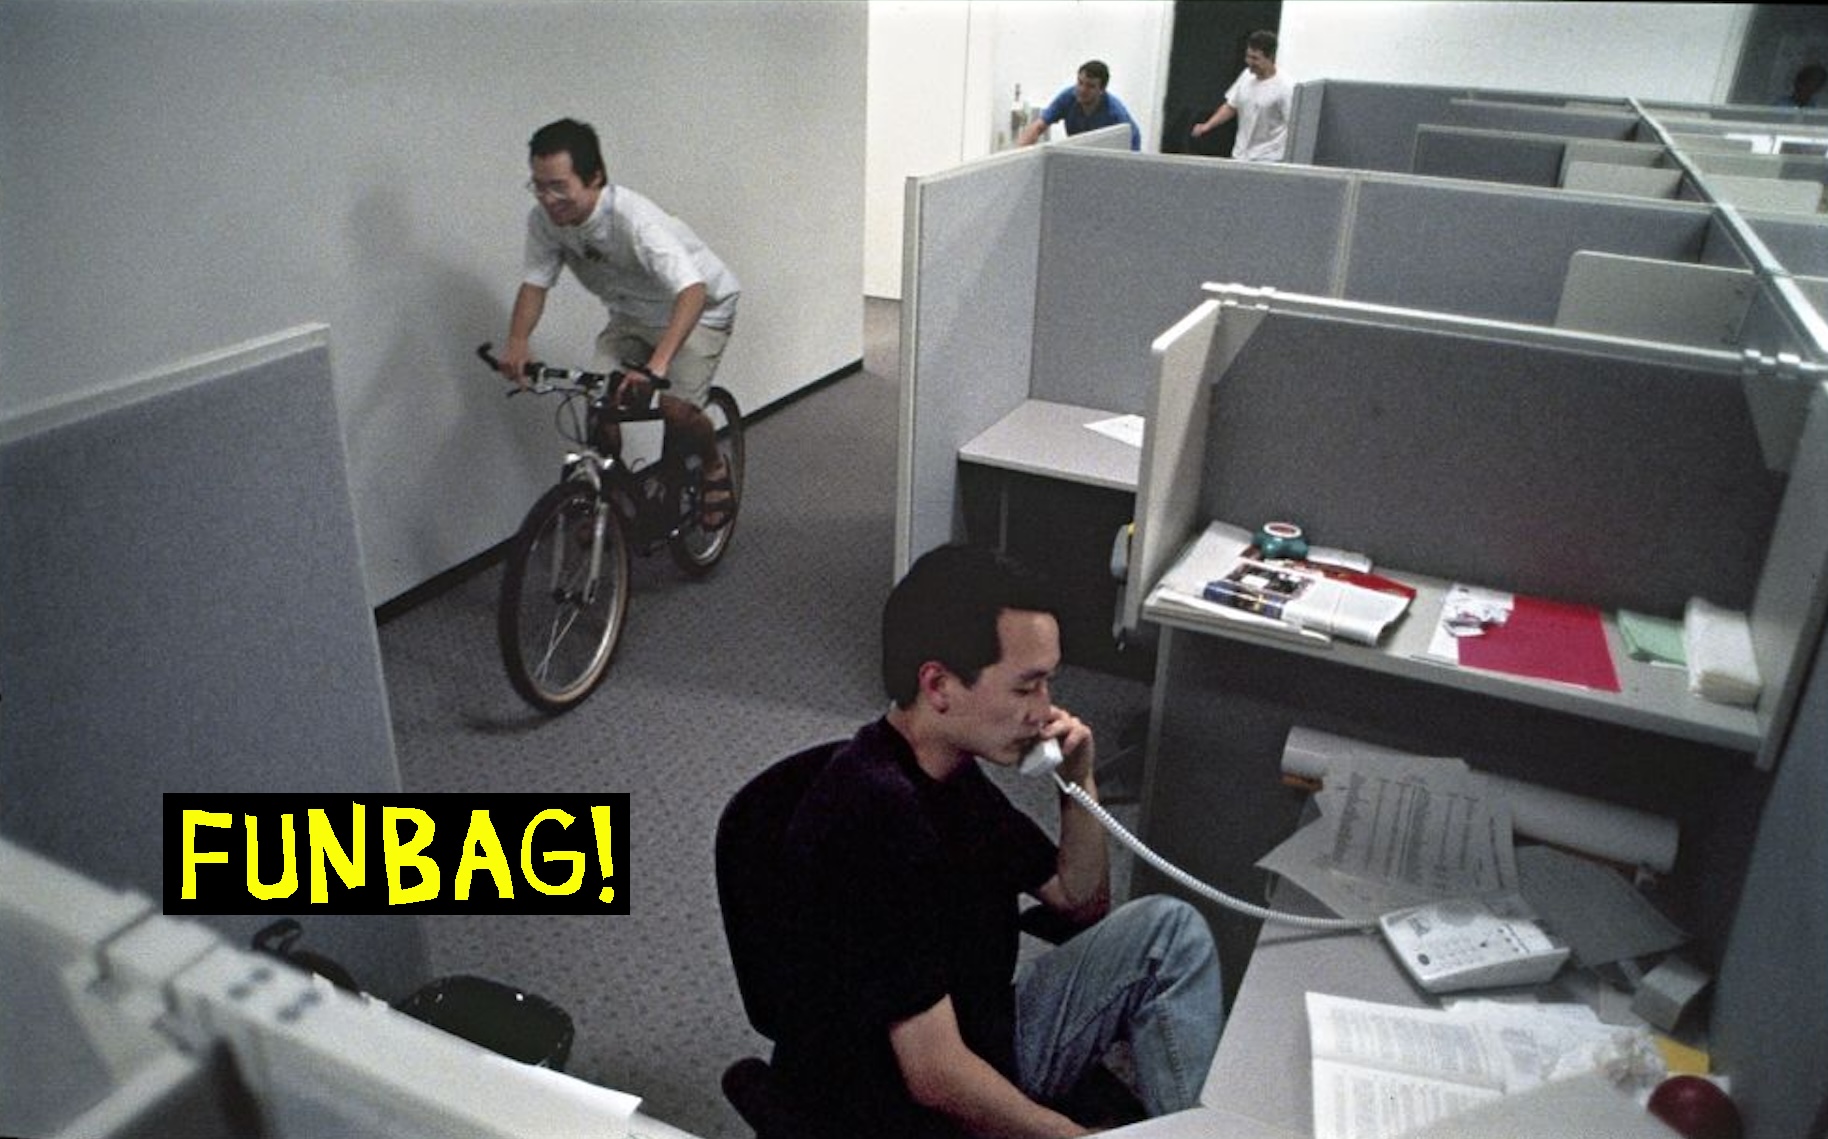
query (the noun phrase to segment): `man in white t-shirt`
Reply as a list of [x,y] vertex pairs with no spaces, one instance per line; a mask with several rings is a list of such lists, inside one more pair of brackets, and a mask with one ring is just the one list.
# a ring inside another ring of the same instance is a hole
[[1191,129],[1194,138],[1201,137],[1234,118],[1239,122],[1232,157],[1239,160],[1257,162],[1279,162],[1285,158],[1292,99],[1292,85],[1287,77],[1278,72],[1276,64],[1277,38],[1272,31],[1256,31],[1248,36],[1244,70],[1226,94],[1225,99],[1211,116]]
[[547,294],[566,268],[605,304],[609,321],[598,338],[597,364],[603,371],[620,366],[631,370],[618,397],[639,404],[646,396],[637,386],[663,377],[671,385],[659,400],[669,436],[678,436],[703,462],[701,525],[709,531],[727,525],[734,516],[734,492],[725,463],[715,446],[715,428],[702,410],[735,320],[740,284],[732,272],[685,223],[629,188],[607,183],[598,136],[588,124],[565,118],[539,129],[529,144],[530,188],[538,201],[528,217],[523,278],[514,303],[506,346],[499,356],[502,374],[519,381],[533,354],[529,342],[544,310]]

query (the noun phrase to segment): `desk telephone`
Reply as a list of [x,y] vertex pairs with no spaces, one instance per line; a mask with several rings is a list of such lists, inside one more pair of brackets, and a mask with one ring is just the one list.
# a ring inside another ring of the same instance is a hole
[[1383,934],[1406,971],[1426,991],[1437,993],[1473,988],[1539,984],[1552,978],[1571,952],[1528,916],[1527,906],[1514,897],[1488,900],[1460,899],[1426,904],[1387,913],[1378,920]]
[[1313,917],[1274,910],[1237,899],[1190,876],[1143,845],[1083,790],[1054,773],[1064,760],[1058,741],[1046,738],[1030,748],[1017,765],[1019,773],[1029,776],[1052,775],[1056,783],[1125,846],[1186,888],[1247,916],[1321,930],[1364,930],[1376,926],[1405,970],[1426,992],[1441,993],[1473,988],[1537,984],[1551,979],[1571,953],[1528,916],[1528,906],[1516,895],[1491,900],[1457,899],[1415,906],[1387,913],[1374,923],[1350,919]]

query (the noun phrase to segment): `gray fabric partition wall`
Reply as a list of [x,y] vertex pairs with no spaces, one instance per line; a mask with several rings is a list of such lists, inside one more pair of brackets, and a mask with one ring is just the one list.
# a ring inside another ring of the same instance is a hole
[[1057,140],[1050,145],[1082,149],[1091,149],[1126,153],[1130,152],[1131,131],[1125,124],[1117,124],[1112,126],[1084,132]]
[[1456,178],[1550,188],[1559,185],[1567,141],[1563,137],[1425,124],[1416,130],[1411,171],[1419,175]]
[[1817,646],[1810,680],[1758,826],[1750,865],[1720,971],[1710,1027],[1710,1042],[1717,1065],[1732,1075],[1735,1097],[1748,1108],[1748,1135],[1760,1139],[1798,1136],[1820,1139],[1828,1104],[1828,1068],[1819,1062],[1819,1044],[1828,1037],[1828,974],[1822,967],[1823,930],[1828,930],[1828,829],[1822,825],[1822,805],[1828,802],[1828,665]]
[[957,449],[1022,402],[1029,392],[1046,147],[997,156],[939,177],[909,181],[905,226],[901,413],[896,572],[899,576],[919,553],[954,539]]
[[1784,479],[1766,470],[1732,357],[1717,353],[1712,371],[1508,342],[1496,328],[1489,337],[1271,313],[1229,369],[1215,380],[1201,516],[1245,524],[1271,517],[1293,517],[1328,544],[1366,551],[1379,562],[1451,580],[1504,583],[1521,592],[1675,616],[1695,594],[1735,608],[1748,608],[1778,510]]
[[1350,193],[1349,177],[1340,173],[1189,158],[1142,159],[1104,154],[1060,153],[1049,157],[1033,326],[1034,360],[1030,396],[1137,415],[1147,410],[1149,344],[1183,315],[1203,282],[1220,280],[1324,295],[1332,291]]
[[[266,340],[105,395],[0,422],[0,751],[0,830],[23,844],[112,886],[164,894],[163,792],[370,794],[399,790],[377,639],[366,596],[324,328]],[[415,918],[318,916],[308,920],[313,947],[339,958],[376,992],[395,995],[424,980],[425,952]],[[261,918],[208,918],[219,931],[243,945]]]
[[[1311,148],[1311,161],[1318,166],[1390,172],[1406,172],[1411,164],[1416,126],[1426,122],[1442,122],[1449,102],[1465,94],[1464,88],[1441,88],[1331,80],[1302,85],[1303,100],[1315,99],[1319,104],[1312,116],[1313,136],[1297,135],[1297,145],[1306,152]],[[1306,129],[1310,120],[1305,110],[1299,124]]]
[[1797,218],[1752,215],[1747,223],[1787,270],[1799,276],[1828,276],[1828,226],[1819,221]]
[[1445,112],[1437,121],[1448,125],[1605,139],[1632,140],[1637,138],[1640,119],[1634,112],[1573,109],[1493,100],[1461,98],[1450,100]]
[[1487,187],[1469,183],[1429,182],[1366,176],[1359,189],[1343,297],[1348,299],[1518,322],[1548,324],[1554,320],[1569,258],[1584,249],[1679,261],[1697,260],[1710,224],[1707,207],[1572,195],[1558,191]]

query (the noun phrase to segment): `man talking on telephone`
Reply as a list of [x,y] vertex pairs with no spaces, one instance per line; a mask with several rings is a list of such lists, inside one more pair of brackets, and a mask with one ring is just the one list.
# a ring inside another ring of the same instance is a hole
[[[1223,1020],[1220,971],[1209,928],[1192,906],[1163,896],[1139,898],[1111,912],[1105,835],[1083,806],[1061,795],[1058,844],[992,784],[979,762],[1013,768],[1039,740],[1056,740],[1065,756],[1059,774],[1096,796],[1093,730],[1051,700],[1049,685],[1061,663],[1059,625],[1039,582],[1014,562],[983,549],[948,545],[924,555],[891,591],[882,619],[883,680],[893,705],[838,752],[801,800],[787,831],[794,913],[824,990],[802,996],[821,1011],[825,1030],[777,1041],[773,1065],[790,1086],[860,1134],[1062,1136],[1091,1133],[1055,1106],[1119,1039],[1130,1042],[1136,1096],[1151,1116],[1196,1106]],[[1026,964],[1017,975],[1018,905],[1024,893],[1086,929]]]

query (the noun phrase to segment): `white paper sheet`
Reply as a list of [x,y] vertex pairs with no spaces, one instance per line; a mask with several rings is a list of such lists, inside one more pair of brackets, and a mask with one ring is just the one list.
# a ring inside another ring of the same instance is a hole
[[1585,1007],[1462,1000],[1449,1009],[1397,1006],[1310,992],[1306,996],[1313,1074],[1313,1104],[1316,1139],[1389,1139],[1443,1119],[1455,1119],[1489,1101],[1530,1093],[1559,1082],[1602,1075],[1610,1087],[1648,1090],[1666,1073],[1647,1030],[1602,1024]]
[[1526,846],[1518,852],[1519,886],[1560,938],[1567,943],[1579,964],[1588,967],[1672,950],[1688,939],[1684,933],[1665,918],[1617,872],[1586,859],[1544,846]]
[[1330,761],[1325,788],[1315,796],[1320,815],[1257,864],[1286,878],[1343,916],[1369,919],[1390,910],[1430,900],[1508,892],[1517,886],[1508,808],[1502,796],[1492,794],[1484,778],[1452,759],[1341,755]]
[[1145,426],[1144,418],[1137,415],[1124,415],[1091,422],[1084,425],[1089,429],[1126,444],[1140,448],[1142,444]]

